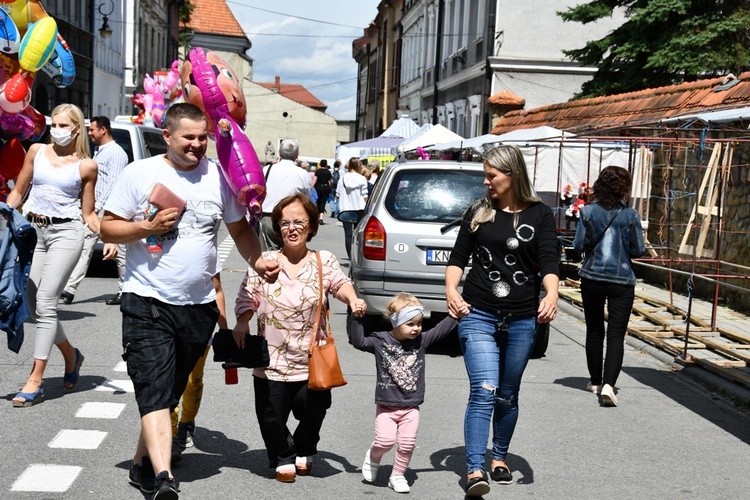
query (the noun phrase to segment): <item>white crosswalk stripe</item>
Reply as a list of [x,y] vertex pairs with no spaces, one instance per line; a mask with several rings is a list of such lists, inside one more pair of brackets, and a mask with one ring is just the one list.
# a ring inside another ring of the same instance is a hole
[[97,449],[107,435],[107,432],[91,430],[81,430],[63,429],[58,434],[48,445],[51,448],[82,449]]
[[122,403],[92,402],[87,402],[81,406],[75,416],[78,418],[109,419],[115,419],[119,417],[126,405]]
[[82,467],[45,464],[32,464],[26,469],[11,487],[11,491],[44,492],[64,492],[68,490],[81,472]]

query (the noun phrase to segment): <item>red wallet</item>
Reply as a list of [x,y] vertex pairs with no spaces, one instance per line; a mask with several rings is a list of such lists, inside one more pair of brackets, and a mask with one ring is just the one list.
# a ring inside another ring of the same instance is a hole
[[175,194],[172,191],[162,184],[157,182],[153,187],[148,197],[147,202],[161,210],[169,208],[177,208],[179,214],[182,214],[186,206],[186,201]]

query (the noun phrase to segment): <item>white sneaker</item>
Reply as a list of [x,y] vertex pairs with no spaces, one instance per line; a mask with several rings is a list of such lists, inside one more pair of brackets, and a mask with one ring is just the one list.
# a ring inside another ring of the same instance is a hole
[[364,462],[362,466],[362,474],[365,481],[371,483],[375,481],[377,473],[379,467],[379,463],[372,460],[370,456],[370,449],[368,449],[366,453]]
[[617,407],[617,399],[614,392],[614,388],[608,384],[604,384],[601,389],[601,395],[604,406],[611,407]]
[[586,387],[586,390],[593,393],[594,394],[599,394],[601,388],[602,387],[598,385],[594,385],[589,381]]
[[407,481],[403,475],[394,475],[389,478],[388,486],[396,492],[399,493],[410,493],[410,488]]

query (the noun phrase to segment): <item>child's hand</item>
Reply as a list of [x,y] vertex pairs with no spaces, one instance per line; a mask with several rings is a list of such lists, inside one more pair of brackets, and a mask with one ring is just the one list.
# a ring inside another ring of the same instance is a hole
[[363,317],[366,312],[367,305],[363,299],[357,299],[350,305],[353,314],[357,317]]

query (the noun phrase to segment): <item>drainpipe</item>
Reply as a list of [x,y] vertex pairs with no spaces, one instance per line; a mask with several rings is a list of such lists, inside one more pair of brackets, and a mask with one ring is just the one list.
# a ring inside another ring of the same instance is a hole
[[485,79],[483,89],[481,107],[482,105],[481,116],[483,117],[482,130],[482,134],[486,134],[490,132],[492,120],[492,109],[488,102],[492,86],[493,72],[490,61],[490,57],[494,55],[496,25],[496,14],[497,2],[490,0],[489,5],[488,21],[486,27],[486,33],[485,40],[487,41],[486,48],[485,73]]
[[444,13],[444,0],[438,0],[438,11],[436,35],[435,71],[434,72],[435,77],[433,87],[433,112],[432,121],[433,125],[438,124],[438,115],[437,111],[438,101],[438,82],[440,79],[440,69],[443,32],[442,34]]

